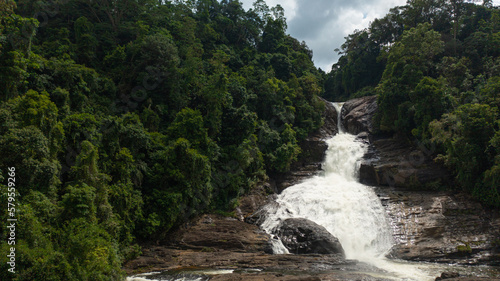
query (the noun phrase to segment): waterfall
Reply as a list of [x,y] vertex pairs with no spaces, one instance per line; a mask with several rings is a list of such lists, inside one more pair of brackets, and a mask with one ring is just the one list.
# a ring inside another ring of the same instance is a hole
[[[274,254],[288,254],[288,251],[278,238],[272,234],[282,221],[288,218],[306,218],[324,227],[331,233],[338,238],[344,249],[348,259],[355,259],[372,265],[382,270],[374,274],[380,274],[385,271],[380,278],[398,280],[435,280],[435,276],[452,268],[453,272],[459,269],[466,273],[471,274],[471,269],[467,267],[463,269],[442,265],[437,265],[389,260],[384,257],[394,243],[390,227],[385,215],[385,211],[373,188],[358,183],[359,161],[365,153],[367,148],[365,144],[343,130],[340,121],[340,111],[342,104],[334,104],[339,115],[338,120],[339,134],[327,141],[328,148],[323,166],[324,173],[283,190],[274,203],[267,205],[265,209],[267,216],[261,227],[272,236],[271,242]],[[178,272],[155,272],[127,277],[126,281],[169,280],[188,280],[192,281],[209,280],[212,275],[225,274],[231,274],[235,269],[193,270],[188,268],[184,271]],[[479,269],[479,274],[484,276],[483,269]],[[361,273],[371,274],[371,271]]]
[[[306,218],[324,227],[340,241],[346,253],[346,258],[362,261],[392,272],[402,272],[412,277],[421,275],[407,265],[394,270],[398,265],[385,259],[385,255],[391,248],[394,243],[390,226],[383,207],[372,187],[366,186],[358,182],[358,175],[360,160],[367,150],[366,144],[357,140],[355,136],[345,132],[342,128],[340,118],[341,104],[334,104],[339,115],[338,122],[339,133],[327,141],[328,148],[323,166],[324,173],[285,189],[278,197],[275,204],[268,205],[266,218],[261,227],[268,233],[273,233],[282,221],[289,218]],[[274,240],[275,253],[283,253],[284,246]],[[416,280],[425,280],[425,277]]]

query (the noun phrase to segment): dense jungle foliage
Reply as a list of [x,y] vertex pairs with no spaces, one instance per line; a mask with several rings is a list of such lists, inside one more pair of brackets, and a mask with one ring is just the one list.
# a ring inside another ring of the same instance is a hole
[[379,109],[375,121],[380,132],[395,133],[410,139],[416,139],[432,152],[440,153],[436,160],[446,164],[456,177],[456,189],[470,193],[488,206],[500,208],[500,9],[487,0],[475,5],[472,1],[450,0],[409,0],[407,5],[393,8],[384,18],[373,21],[367,29],[357,31],[347,37],[340,51],[342,56],[332,69],[325,81],[325,97],[332,100],[340,100],[367,95],[378,95]]
[[[17,228],[16,245],[16,275],[8,274],[5,254],[0,257],[0,280],[123,280],[121,264],[139,253],[137,242],[162,239],[167,232],[200,213],[208,211],[231,211],[238,203],[238,198],[273,173],[286,172],[301,153],[298,143],[321,124],[322,103],[317,99],[319,94],[333,101],[373,94],[379,95],[378,129],[382,132],[397,133],[435,147],[439,157],[456,175],[457,189],[468,191],[489,206],[500,207],[500,59],[500,10],[487,1],[480,5],[458,0],[415,0],[393,9],[384,18],[375,20],[370,26],[347,37],[341,51],[342,56],[328,75],[317,70],[312,63],[312,51],[303,43],[286,34],[286,20],[281,6],[270,8],[261,0],[256,1],[252,9],[245,11],[237,0],[197,0],[177,1],[129,0],[110,1],[74,0],[44,1],[26,0],[0,0],[0,202],[7,202],[8,168],[15,167]],[[6,221],[9,215],[3,206],[0,210],[1,221]],[[0,251],[7,254],[11,246],[2,242]],[[7,241],[8,231],[2,227],[1,240]]]
[[[15,204],[18,222],[16,232],[16,275],[8,273],[5,254],[1,257],[0,280],[123,280],[122,262],[139,254],[138,241],[160,240],[171,229],[202,212],[233,210],[238,197],[266,178],[268,174],[287,171],[301,151],[298,143],[322,123],[323,103],[317,98],[322,89],[322,74],[313,66],[311,49],[285,33],[287,26],[281,6],[270,8],[261,0],[255,2],[252,9],[245,11],[240,2],[231,0],[164,1],[142,0],[98,1],[82,0],[42,1],[28,0],[0,0],[0,137],[1,205],[6,207],[8,168],[14,167],[17,193]],[[1,221],[8,220],[7,208],[1,207]],[[1,253],[8,253],[11,246],[2,242]],[[8,231],[2,227],[1,240],[7,241]]]

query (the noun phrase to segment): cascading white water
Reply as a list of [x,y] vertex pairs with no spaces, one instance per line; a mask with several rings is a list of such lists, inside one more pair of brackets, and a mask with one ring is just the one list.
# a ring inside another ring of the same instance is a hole
[[[380,201],[371,187],[365,186],[357,182],[357,172],[359,168],[359,160],[364,155],[366,148],[362,142],[358,142],[355,137],[344,132],[340,125],[340,104],[334,104],[339,114],[339,133],[327,142],[329,146],[324,165],[324,172],[323,176],[317,176],[284,190],[278,197],[275,204],[271,204],[266,207],[267,216],[262,226],[271,235],[281,221],[290,218],[306,218],[323,226],[331,233],[339,239],[346,253],[347,258],[359,260],[373,265],[387,272],[387,274],[375,273],[382,274],[381,278],[399,280],[434,280],[442,271],[450,271],[447,266],[434,264],[410,263],[387,260],[383,257],[393,244],[391,229]],[[197,271],[187,270],[178,274],[172,274],[155,272],[127,277],[126,281],[152,281],[156,280],[199,281],[208,280],[210,275],[227,274],[233,273],[234,269],[226,270],[217,269]],[[287,254],[288,252],[279,239],[273,236],[272,242],[274,254]],[[452,271],[460,270],[470,274],[471,268],[464,268],[452,267]],[[374,272],[363,272],[369,274]]]
[[[339,114],[339,133],[327,141],[328,148],[323,166],[324,174],[309,179],[303,182],[285,189],[277,198],[276,203],[267,207],[267,215],[262,227],[266,232],[271,233],[279,226],[280,222],[288,218],[306,218],[324,227],[331,233],[338,238],[344,249],[347,258],[360,260],[391,272],[403,272],[404,277],[417,277],[421,280],[428,279],[411,266],[398,264],[385,260],[384,256],[391,248],[393,244],[391,229],[385,215],[385,211],[373,188],[359,183],[358,179],[359,161],[365,153],[367,148],[365,144],[356,140],[356,137],[343,131],[340,125],[340,114],[341,104],[334,104]],[[275,253],[285,253],[286,248],[278,241],[274,241]]]
[[[317,176],[284,190],[278,197],[275,204],[267,205],[267,216],[262,226],[268,233],[272,233],[282,220],[289,218],[306,218],[323,226],[330,232],[339,239],[346,253],[347,258],[359,260],[373,265],[388,272],[381,277],[397,280],[434,280],[441,272],[449,270],[446,266],[439,265],[398,262],[385,259],[384,255],[393,245],[391,230],[380,201],[371,187],[365,186],[357,182],[357,172],[359,168],[359,161],[365,152],[366,148],[362,142],[358,142],[355,137],[344,132],[340,125],[340,104],[334,104],[339,114],[339,133],[327,142],[329,146],[324,165],[324,172],[323,176]],[[210,275],[229,274],[234,270],[218,270],[188,271],[170,275],[156,272],[127,277],[126,281],[173,280],[181,281],[185,280],[195,281],[208,280]],[[279,239],[271,239],[275,255],[289,253]],[[470,268],[465,268],[463,272],[469,272]],[[453,271],[460,269],[454,266]],[[364,272],[368,274],[373,272]]]
[[[327,141],[328,147],[324,164],[324,175],[314,177],[301,183],[286,189],[279,195],[273,210],[268,210],[269,214],[262,225],[266,231],[271,232],[277,227],[282,220],[294,217],[306,218],[323,226],[331,233],[339,239],[344,248],[347,258],[358,259],[365,259],[383,254],[392,247],[392,236],[386,220],[384,209],[376,195],[371,188],[357,182],[357,175],[359,161],[366,151],[366,147],[363,143],[355,141],[355,136],[344,132],[339,125],[339,134]],[[340,106],[335,104],[339,113]]]

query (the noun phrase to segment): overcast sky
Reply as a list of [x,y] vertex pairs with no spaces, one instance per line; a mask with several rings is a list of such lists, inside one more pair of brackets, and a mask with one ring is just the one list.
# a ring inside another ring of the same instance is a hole
[[[343,44],[347,35],[351,34],[354,30],[366,28],[376,18],[380,18],[386,15],[391,7],[404,5],[407,0],[265,0],[270,8],[279,4],[285,9],[285,15],[287,19],[288,27],[287,33],[301,41],[305,41],[314,54],[313,60],[316,66],[322,68],[324,71],[329,72],[333,63],[337,62],[338,56],[334,50]],[[244,8],[248,10],[256,0],[240,0],[243,4]],[[494,0],[494,4],[499,6],[500,0]]]

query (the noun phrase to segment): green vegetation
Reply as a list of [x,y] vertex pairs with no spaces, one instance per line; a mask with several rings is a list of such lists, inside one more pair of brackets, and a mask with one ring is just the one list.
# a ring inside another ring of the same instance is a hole
[[465,243],[465,245],[458,245],[457,248],[457,252],[461,254],[470,254],[472,253],[472,249],[469,243]]
[[399,134],[408,138],[416,138],[424,145],[435,144],[440,155],[435,159],[446,164],[455,175],[457,189],[466,191],[488,206],[500,207],[500,9],[492,5],[491,1],[486,1],[480,6],[469,1],[421,0],[409,0],[405,6],[393,8],[384,18],[375,20],[368,28],[348,36],[341,52],[342,56],[326,77],[324,97],[333,100],[339,100],[366,95],[378,95],[379,110],[375,120],[379,131]]
[[[458,189],[467,191],[488,206],[500,207],[500,10],[488,1],[478,5],[465,1],[411,0],[405,6],[393,8],[385,18],[375,20],[370,26],[347,37],[341,51],[342,56],[329,74],[318,71],[312,63],[312,51],[305,45],[285,33],[287,26],[281,6],[270,8],[261,0],[257,0],[252,9],[245,11],[237,0],[151,1],[107,1],[69,0],[63,1],[1,0],[0,8],[0,201],[7,202],[7,174],[9,166],[16,169],[16,214],[19,221],[16,230],[16,275],[9,274],[5,254],[0,259],[0,280],[123,280],[122,263],[140,254],[139,241],[162,240],[167,233],[187,220],[204,212],[230,213],[242,195],[274,173],[286,172],[301,152],[298,143],[321,124],[322,106],[318,94],[334,101],[377,93],[379,108],[376,122],[379,130],[417,139],[424,144],[435,143],[441,155],[437,159],[446,164],[456,175]],[[1,228],[1,241],[7,241],[8,230]],[[7,254],[11,247],[3,242],[0,251]],[[7,221],[6,208],[1,208],[0,219]]]
[[[286,172],[300,153],[298,143],[321,124],[322,104],[317,97],[321,92],[323,75],[311,63],[312,53],[306,45],[287,35],[283,9],[279,6],[270,9],[262,0],[256,1],[253,9],[245,11],[239,2],[231,0],[163,1],[141,0],[100,1],[74,0],[61,1],[3,0],[0,4],[0,140],[1,202],[7,202],[6,178],[9,167],[16,167],[16,213],[19,221],[16,239],[16,275],[8,273],[5,254],[0,259],[0,280],[122,280],[121,264],[139,253],[138,241],[161,240],[167,232],[196,215],[208,211],[223,213],[232,211],[238,198],[272,173]],[[7,231],[4,227],[0,233],[2,241],[7,241]],[[1,208],[0,216],[3,221],[7,220],[6,208]],[[10,246],[2,242],[1,253],[7,253]]]

